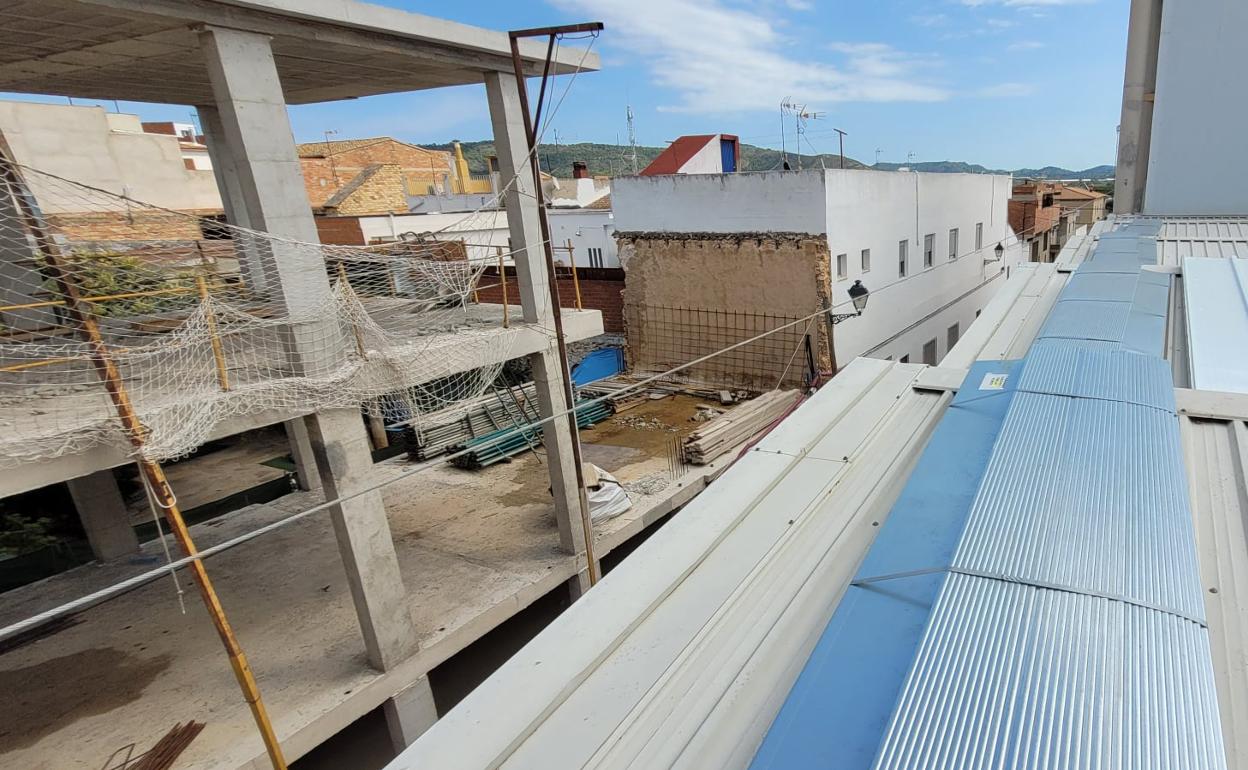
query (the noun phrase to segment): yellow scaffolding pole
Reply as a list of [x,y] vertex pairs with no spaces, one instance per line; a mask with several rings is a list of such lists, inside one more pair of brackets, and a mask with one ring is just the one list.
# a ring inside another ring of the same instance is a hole
[[65,299],[65,307],[87,337],[93,353],[93,362],[116,410],[128,437],[139,458],[138,465],[166,518],[176,539],[187,556],[194,558],[189,567],[220,639],[227,652],[233,672],[256,723],[274,769],[287,770],[287,765],[248,662],[227,618],[179,508],[176,498],[160,465],[142,454],[146,433],[134,409],[120,372],[111,358],[105,341],[93,316],[81,308],[77,289],[62,266],[59,249],[49,237],[23,182],[8,159],[7,146],[0,146],[0,171],[13,193],[24,220],[44,255],[47,267]]
[[581,293],[579,283],[579,279],[575,262],[573,243],[571,239],[568,239],[566,247],[569,255],[575,294],[576,308],[579,310],[583,310]]

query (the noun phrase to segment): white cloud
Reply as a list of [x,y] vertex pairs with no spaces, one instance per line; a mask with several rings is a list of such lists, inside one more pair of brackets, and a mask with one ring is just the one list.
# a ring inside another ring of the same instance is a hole
[[909,18],[911,22],[920,26],[929,27],[945,26],[949,21],[948,15],[943,13],[935,13],[933,14],[920,14],[914,15]]
[[551,0],[557,5],[602,19],[611,33],[613,44],[627,49],[647,64],[654,82],[679,94],[680,102],[663,108],[678,111],[723,113],[750,110],[776,110],[781,98],[788,97],[816,108],[838,102],[940,101],[950,96],[944,89],[928,84],[916,73],[921,60],[879,44],[840,44],[834,49],[844,60],[839,66],[815,59],[817,52],[799,47],[782,35],[770,15],[724,6],[721,0],[634,0],[626,4],[610,0]]
[[1007,46],[1007,50],[1012,51],[1018,51],[1035,50],[1043,48],[1045,44],[1039,41],[1019,41],[1010,44]]
[[984,98],[1012,98],[1028,96],[1034,94],[1036,89],[1033,84],[1014,82],[1006,82],[990,86],[983,87],[974,92],[974,95]]
[[985,22],[988,27],[996,29],[1004,29],[1011,28],[1017,25],[1018,22],[1013,20],[999,19],[987,19]]
[[962,5],[970,7],[979,7],[993,5],[1022,8],[1049,7],[1079,5],[1094,3],[1098,0],[960,0]]

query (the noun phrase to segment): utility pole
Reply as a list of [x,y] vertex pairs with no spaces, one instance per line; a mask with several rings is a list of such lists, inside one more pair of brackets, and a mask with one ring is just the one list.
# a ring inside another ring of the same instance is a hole
[[[604,28],[600,21],[582,24],[521,30],[509,32],[512,62],[527,142],[531,154],[529,158],[550,292],[551,317],[560,366],[564,398],[569,411],[567,415],[579,502],[579,510],[583,532],[589,584],[594,587],[601,577],[595,551],[593,525],[588,505],[575,401],[559,299],[559,294],[548,214],[544,200],[537,154],[538,135],[552,56],[557,37],[567,34],[587,33],[596,34]],[[530,112],[527,86],[518,40],[531,37],[547,37],[547,51],[535,112]]]
[[907,155],[907,166],[911,166],[915,157],[915,153],[911,150]]
[[339,134],[337,130],[324,130],[325,146],[325,156],[329,160],[330,168],[335,190],[339,188],[340,184],[336,170],[336,165],[332,154],[330,136]]
[[637,147],[634,122],[634,114],[630,105],[626,105],[627,122],[629,143],[631,150],[631,160],[632,172],[635,176],[638,172]]
[[787,154],[787,150],[785,142],[785,116],[787,108],[789,104],[789,100],[787,97],[780,102],[780,119],[782,150],[782,170],[789,170]]
[[875,165],[877,166],[879,165],[882,151],[880,148],[876,148],[875,153]]
[[845,169],[844,141],[844,137],[848,134],[846,132],[838,128],[832,129],[838,134],[840,159],[840,169]]

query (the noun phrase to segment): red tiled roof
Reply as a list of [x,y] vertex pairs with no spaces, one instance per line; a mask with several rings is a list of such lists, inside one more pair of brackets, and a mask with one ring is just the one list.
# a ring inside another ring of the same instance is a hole
[[640,172],[640,175],[661,175],[678,173],[681,167],[712,140],[717,135],[692,135],[680,137],[670,145],[644,169]]

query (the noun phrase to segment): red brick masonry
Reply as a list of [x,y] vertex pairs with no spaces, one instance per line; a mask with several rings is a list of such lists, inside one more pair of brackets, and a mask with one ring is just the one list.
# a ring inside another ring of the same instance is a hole
[[[608,333],[624,333],[623,308],[624,271],[619,268],[588,268],[582,267],[577,269],[583,305],[584,309],[596,309],[602,312],[604,331]],[[478,297],[482,303],[502,303],[502,290],[496,268],[488,268],[479,281]],[[575,289],[571,276],[563,277],[568,268],[561,268],[558,284],[561,307],[575,308]],[[506,268],[508,301],[511,305],[519,305],[518,286],[513,267]]]

